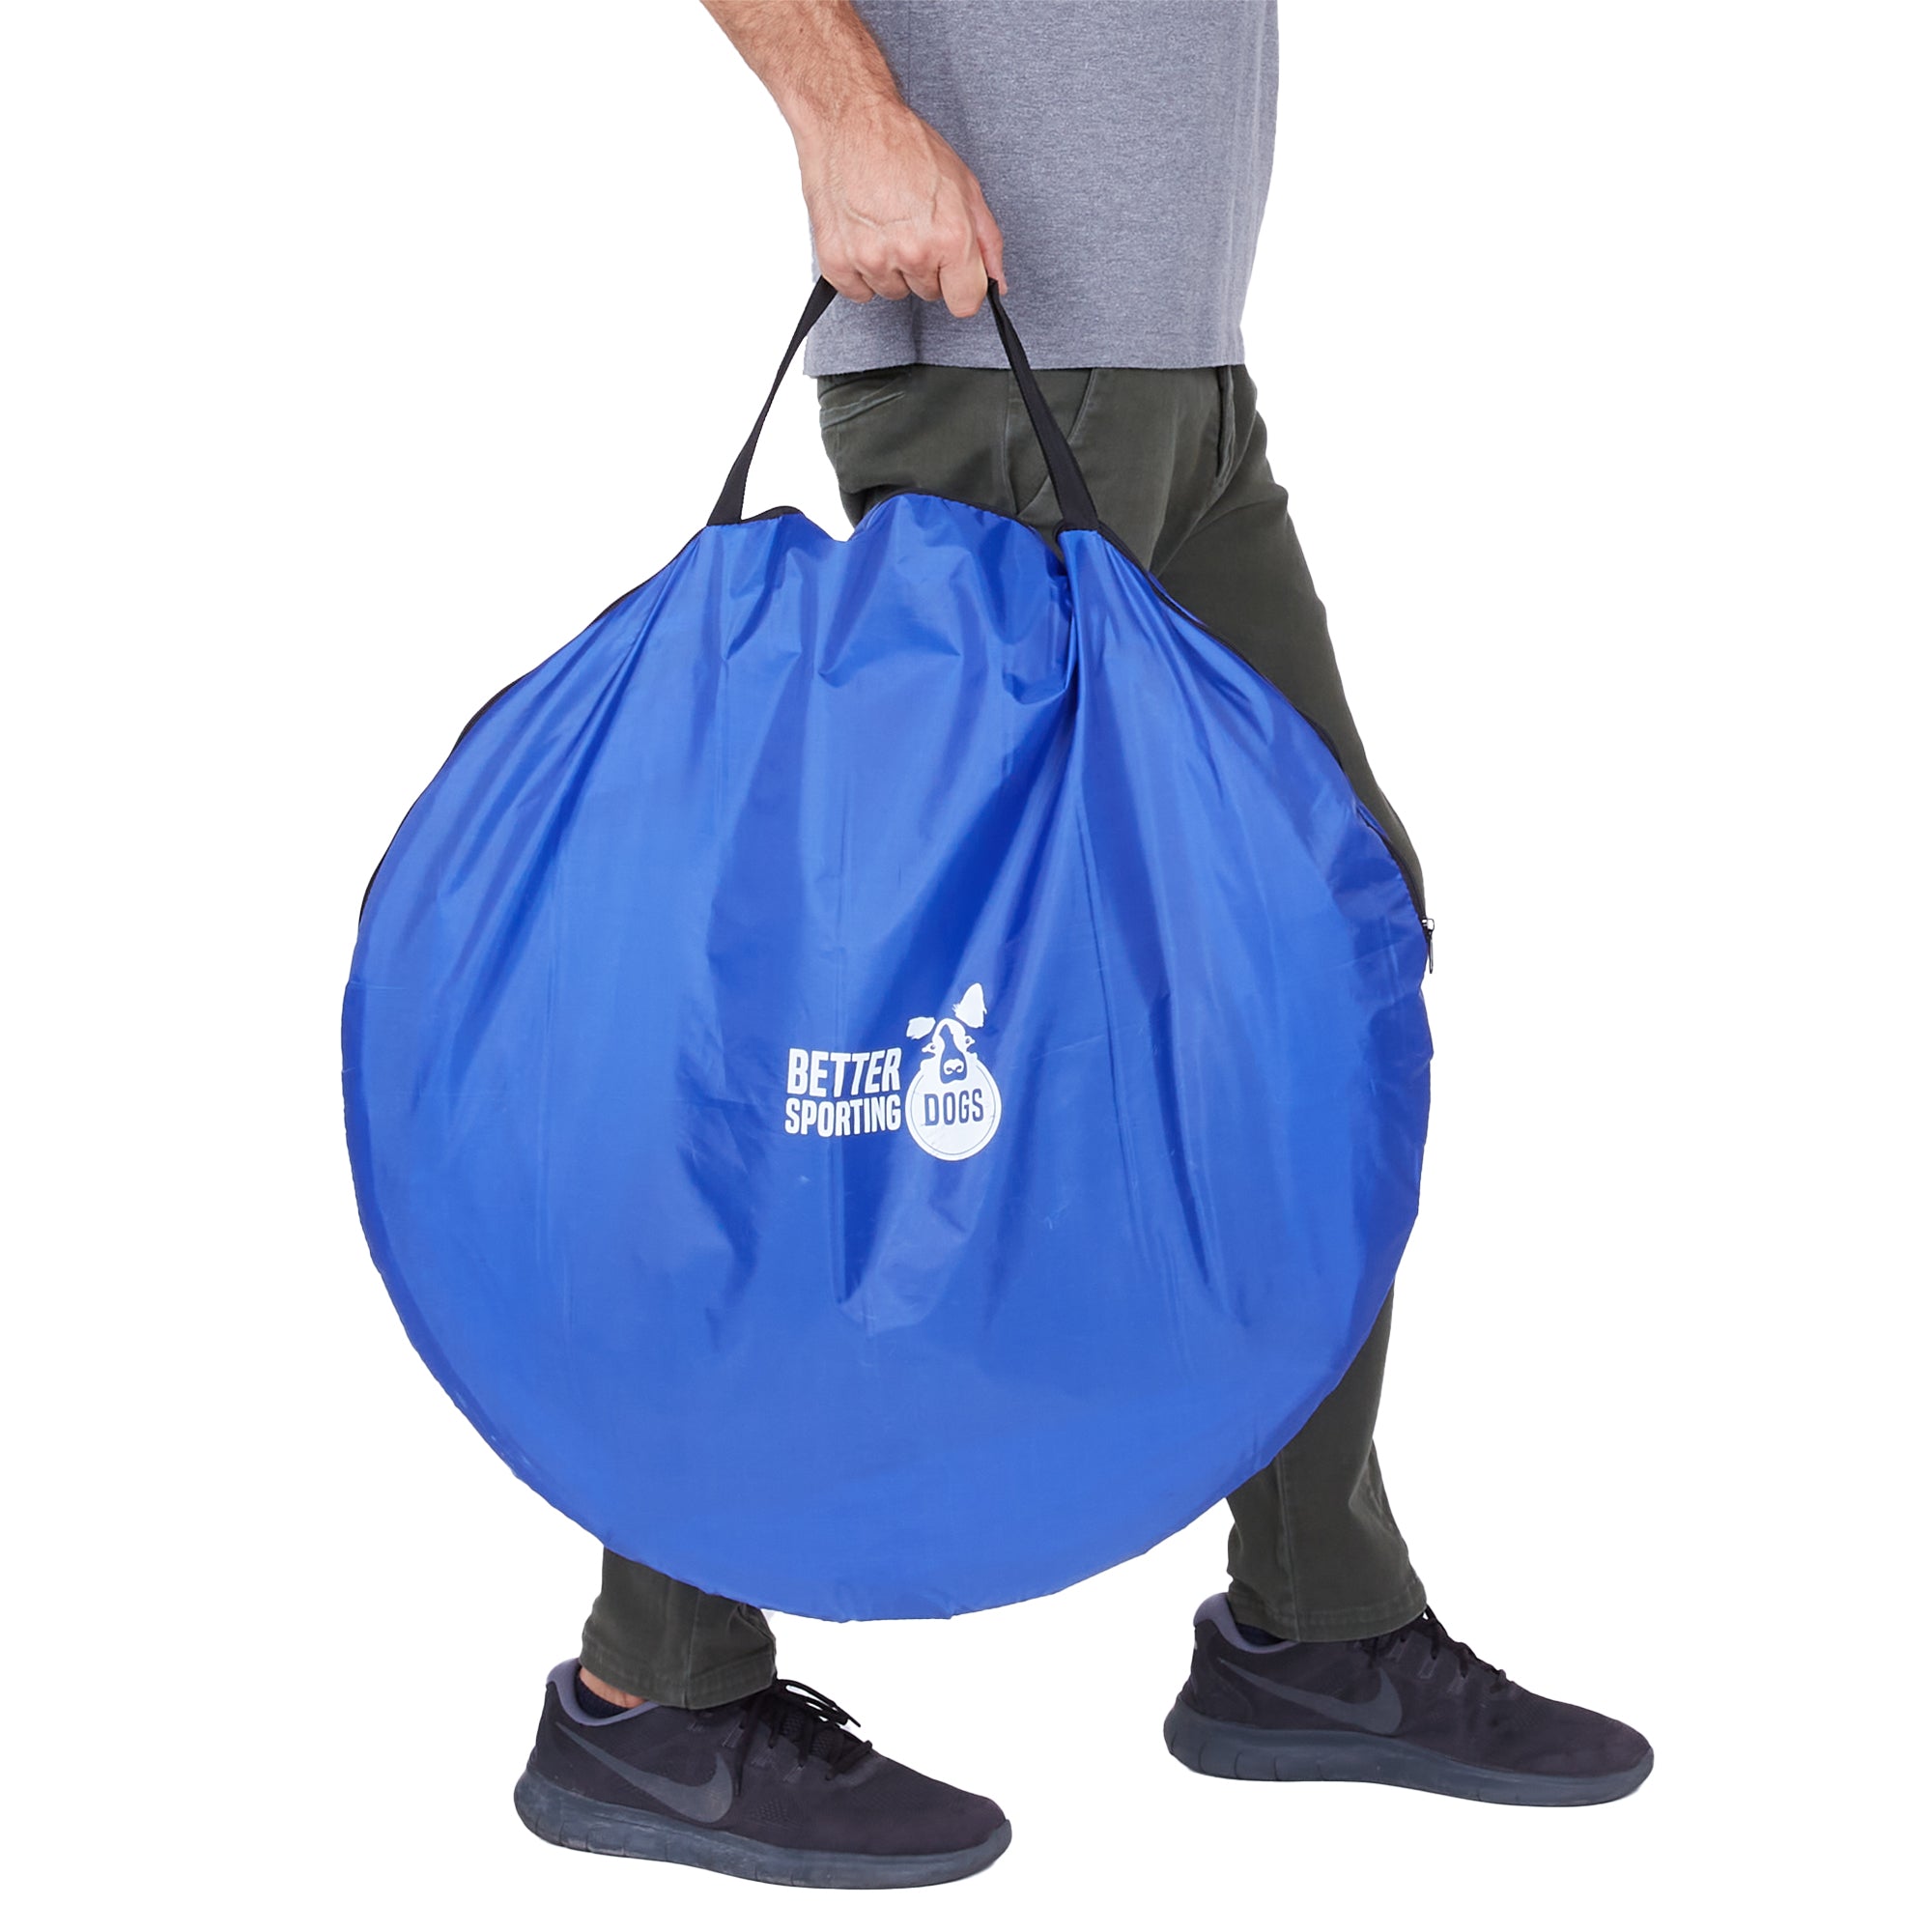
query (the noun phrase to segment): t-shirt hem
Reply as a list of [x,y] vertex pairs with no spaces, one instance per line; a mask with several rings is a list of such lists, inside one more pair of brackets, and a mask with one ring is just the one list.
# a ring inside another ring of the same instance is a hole
[[[1244,364],[1246,355],[1241,335],[1197,342],[1126,345],[1114,341],[1047,341],[1037,347],[1030,339],[1025,344],[1030,364],[1037,370],[1092,368],[1187,369]],[[843,344],[816,352],[809,342],[803,367],[811,378],[855,374],[910,364],[955,368],[1005,369],[1007,361],[996,342],[989,346],[969,343],[934,345],[881,344],[876,347]]]

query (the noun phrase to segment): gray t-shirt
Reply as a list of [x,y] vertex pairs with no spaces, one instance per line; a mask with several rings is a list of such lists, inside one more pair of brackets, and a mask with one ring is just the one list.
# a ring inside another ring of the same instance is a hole
[[[1275,0],[854,0],[909,105],[948,139],[978,177],[1005,238],[1010,310],[1037,367],[1203,367],[1243,360],[1240,321],[1270,174],[1275,129],[1277,37]],[[835,303],[807,347],[808,372],[833,374],[916,362],[971,367],[1005,366],[987,311],[961,324],[939,304],[911,300]]]

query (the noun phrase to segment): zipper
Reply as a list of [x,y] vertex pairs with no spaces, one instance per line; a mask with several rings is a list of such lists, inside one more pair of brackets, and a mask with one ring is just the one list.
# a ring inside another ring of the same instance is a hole
[[1435,921],[1422,911],[1415,888],[1384,829],[1361,800],[1325,731],[1259,671],[1236,646],[1221,638],[1178,601],[1116,533],[1101,523],[1096,532],[1135,568],[1162,604],[1185,620],[1209,640],[1232,655],[1271,689],[1311,730],[1330,755],[1350,794],[1356,797],[1357,810],[1383,845],[1403,881],[1426,942],[1426,972],[1433,974]]
[[[569,647],[569,643],[576,641],[574,637],[555,652],[552,652],[536,666],[513,679],[490,697],[473,713],[462,728],[443,761],[444,766],[484,717],[499,702],[535,671],[539,669],[560,651]],[[358,925],[364,912],[375,882],[394,843],[396,833],[392,835],[369,878],[358,904],[357,915]],[[652,581],[648,579],[626,591],[613,600],[577,635],[581,636],[608,616],[622,604]],[[767,517],[774,517],[784,514],[798,514],[790,511],[775,510],[763,514]],[[419,793],[417,800],[418,804],[423,793]],[[397,833],[401,831],[401,823],[398,824]],[[689,540],[684,548],[689,549]],[[440,765],[437,776],[440,776]],[[406,823],[408,813],[402,822]],[[415,810],[412,803],[411,810]],[[428,785],[422,791],[426,793]]]

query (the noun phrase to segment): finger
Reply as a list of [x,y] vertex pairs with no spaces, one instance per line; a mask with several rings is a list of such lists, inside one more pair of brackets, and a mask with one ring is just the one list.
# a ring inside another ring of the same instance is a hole
[[819,272],[826,281],[830,282],[840,296],[861,306],[873,298],[874,292],[867,281],[847,264],[834,264],[821,260],[819,264]]
[[822,243],[814,231],[814,252],[820,276],[833,285],[839,295],[856,303],[862,304],[871,299],[873,293],[862,270],[848,251],[839,246]]
[[901,266],[900,271],[912,294],[923,301],[935,301],[941,298],[941,278],[939,270],[921,264],[917,265],[909,263]]
[[985,274],[997,284],[1003,297],[1009,292],[1004,268],[1004,242],[1002,232],[976,182],[971,215],[974,236],[985,267]]
[[881,298],[890,300],[904,300],[911,292],[904,276],[895,268],[868,271],[867,278],[872,291]]

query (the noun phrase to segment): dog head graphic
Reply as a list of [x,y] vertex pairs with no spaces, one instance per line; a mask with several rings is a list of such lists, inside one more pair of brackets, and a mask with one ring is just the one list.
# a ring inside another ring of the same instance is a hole
[[946,1017],[917,1016],[908,1022],[907,1037],[924,1040],[920,1065],[906,1094],[905,1122],[914,1141],[936,1158],[958,1161],[981,1151],[997,1130],[1001,1109],[999,1088],[978,1055],[974,1030],[984,1025],[987,1012],[982,985],[975,981]]

